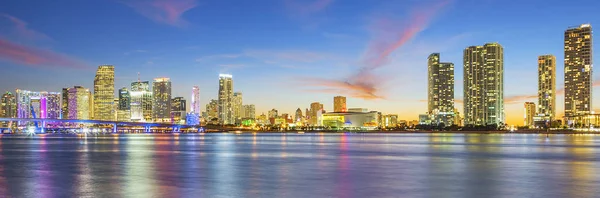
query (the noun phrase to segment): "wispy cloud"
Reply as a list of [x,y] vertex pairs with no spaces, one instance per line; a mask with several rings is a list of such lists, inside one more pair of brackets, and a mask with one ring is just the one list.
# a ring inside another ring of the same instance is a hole
[[124,55],[128,55],[136,53],[146,53],[149,51],[145,50],[138,49],[136,50],[128,51],[124,52]]
[[[450,3],[448,0],[444,0],[427,7],[414,10],[406,25],[396,24],[390,20],[384,19],[377,20],[373,26],[374,37],[368,46],[366,52],[361,61],[361,67],[352,75],[341,80],[321,79],[313,79],[313,86],[321,88],[313,91],[321,91],[330,94],[332,90],[339,90],[339,92],[346,93],[353,97],[367,99],[385,99],[384,95],[380,89],[389,79],[385,76],[376,74],[376,70],[384,66],[388,63],[390,54],[403,46],[410,40],[426,28],[429,23],[440,10]],[[403,27],[399,30],[390,27]]]
[[0,39],[0,59],[3,60],[15,63],[34,67],[45,68],[54,68],[58,67],[71,68],[86,68],[85,64],[73,58],[57,53],[47,50],[30,47],[11,42],[11,41]]
[[332,4],[333,0],[284,0],[285,5],[287,9],[293,12],[293,14],[302,15],[304,16],[318,12],[325,9],[326,8],[331,4]]
[[187,25],[187,21],[185,21],[182,17],[183,14],[191,9],[195,8],[199,3],[195,0],[127,0],[122,3],[133,8],[137,12],[142,15],[158,23],[170,25],[180,27]]
[[300,68],[300,65],[304,65],[322,62],[332,60],[343,60],[343,58],[329,53],[301,50],[246,50],[242,52],[237,54],[219,54],[204,56],[196,59],[196,62],[201,62],[220,61],[224,60],[229,61],[230,59],[247,58],[260,61],[265,64],[277,66],[284,68]]
[[14,26],[14,30],[17,35],[25,38],[31,40],[51,40],[51,38],[45,34],[41,33],[29,28],[27,23],[24,21],[18,18],[11,15],[5,14],[0,14],[3,17],[11,22]]

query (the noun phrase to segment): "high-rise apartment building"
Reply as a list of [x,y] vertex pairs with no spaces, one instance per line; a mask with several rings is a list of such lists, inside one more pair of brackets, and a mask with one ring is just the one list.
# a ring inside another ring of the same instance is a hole
[[297,122],[301,122],[305,119],[303,119],[303,114],[301,109],[299,108],[298,108],[295,113],[294,121]]
[[529,127],[533,127],[535,126],[534,122],[534,118],[536,114],[536,106],[534,102],[525,102],[524,107],[524,126]]
[[234,124],[233,105],[233,84],[232,75],[228,74],[219,74],[219,82],[218,105],[218,110],[219,120],[221,124]]
[[503,83],[503,47],[497,43],[488,43],[482,46],[471,46],[465,49],[463,59],[464,73],[463,77],[464,95],[464,125],[496,125],[500,126],[505,124]]
[[2,97],[0,103],[0,117],[13,118],[17,117],[16,116],[16,109],[17,105],[15,97],[11,92],[6,92]]
[[556,60],[555,56],[551,55],[543,55],[538,57],[538,108],[537,114],[544,117],[544,119],[549,120],[553,120],[555,116],[556,110]]
[[169,78],[155,78],[153,84],[152,88],[153,92],[153,118],[154,122],[170,122],[171,110],[171,82]]
[[115,90],[114,86],[115,82],[114,75],[114,66],[110,65],[100,65],[97,70],[94,81],[93,104],[93,110],[94,114],[93,119],[98,120],[105,120],[107,121],[114,120],[114,111],[113,106],[115,94],[114,92]]
[[148,81],[140,81],[131,83],[130,102],[131,120],[137,122],[148,122],[152,121],[152,109],[153,101],[152,92],[150,92],[150,87]]
[[219,117],[219,105],[218,100],[211,99],[213,100],[208,101],[210,102],[206,105],[206,115],[203,116],[208,120]]
[[63,119],[68,119],[69,112],[68,109],[68,97],[69,91],[68,93],[69,88],[62,88],[61,97],[61,117]]
[[428,113],[435,118],[435,124],[444,123],[446,127],[454,124],[454,112],[453,114],[454,106],[454,63],[448,63],[440,62],[440,53],[432,53],[428,58]]
[[243,102],[242,93],[240,92],[236,92],[233,94],[232,105],[234,118],[237,120],[241,118],[242,118],[243,109],[242,108]]
[[273,109],[269,111],[268,114],[268,118],[276,118],[280,115],[278,115],[278,110],[274,109]]
[[313,102],[315,103],[311,103],[310,107],[309,124],[312,126],[320,126],[320,115],[322,114],[323,108],[323,104],[322,104],[318,102]]
[[583,115],[591,113],[592,109],[592,46],[592,28],[590,24],[584,24],[577,27],[572,27],[566,30],[564,34],[564,87],[565,91],[564,100],[565,116]]
[[182,97],[176,97],[171,100],[171,122],[174,123],[178,124],[182,124],[185,122],[186,112],[186,100]]
[[342,96],[335,96],[334,99],[334,112],[346,112],[347,110],[346,101],[346,97]]
[[200,106],[200,91],[198,86],[193,86],[192,90],[191,107],[191,113],[198,115],[200,115],[201,111]]
[[61,93],[51,92],[37,92],[17,89],[16,92],[16,116],[19,118],[40,118],[57,119],[61,118]]
[[77,86],[68,89],[69,93],[68,98],[69,108],[69,112],[68,119],[75,119],[86,120],[90,118],[90,100],[91,94],[89,90],[81,86]]
[[117,106],[117,121],[127,122],[131,121],[131,95],[129,91],[126,87],[124,87],[120,89],[119,88],[118,92],[119,98],[118,96]]
[[245,118],[256,119],[255,106],[254,104],[249,104],[251,105],[242,105],[243,112],[243,116],[241,117]]

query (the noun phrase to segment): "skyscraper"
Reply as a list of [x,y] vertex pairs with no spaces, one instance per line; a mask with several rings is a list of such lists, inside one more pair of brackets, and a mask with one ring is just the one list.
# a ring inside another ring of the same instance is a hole
[[69,112],[68,109],[68,97],[69,91],[68,93],[69,88],[62,88],[61,97],[62,102],[61,109],[61,118],[64,119],[68,119]]
[[464,88],[464,125],[492,125],[494,124],[499,126],[505,124],[503,88],[503,47],[497,43],[488,43],[483,46],[470,46],[464,50],[463,64],[464,68],[463,82]]
[[6,92],[2,97],[0,103],[0,117],[13,118],[17,117],[16,116],[16,105],[17,107],[15,96],[10,92]]
[[536,114],[536,107],[535,103],[531,102],[525,102],[524,107],[524,126],[529,127],[534,127],[534,117]]
[[150,92],[149,83],[148,81],[140,81],[131,83],[130,99],[131,117],[131,121],[141,122],[148,121],[148,122],[152,121],[152,109],[153,101],[152,92]]
[[233,105],[233,84],[232,75],[228,74],[219,74],[219,83],[218,104],[218,108],[219,120],[221,124],[234,124]]
[[321,115],[323,108],[323,104],[322,104],[318,102],[313,102],[315,103],[311,103],[310,107],[309,124],[313,126],[320,126],[320,120],[319,116]]
[[219,105],[218,100],[211,99],[213,100],[208,101],[210,102],[206,105],[206,114],[204,117],[208,120],[210,120],[214,118],[218,118],[219,116]]
[[538,57],[538,110],[537,114],[544,116],[546,120],[552,120],[555,116],[556,110],[556,60],[555,56],[551,55],[543,55]]
[[303,121],[303,117],[302,110],[299,108],[298,108],[295,113],[295,117],[294,118],[295,122],[301,122]]
[[278,115],[278,110],[274,109],[273,109],[269,111],[268,114],[268,118],[276,118],[280,115]]
[[113,106],[115,93],[114,92],[115,88],[114,75],[114,66],[110,65],[100,65],[97,70],[94,81],[93,106],[93,110],[94,114],[93,119],[98,120],[108,120],[106,121],[114,120],[114,112]]
[[577,27],[572,27],[566,30],[564,34],[564,80],[565,98],[564,100],[565,116],[581,115],[590,113],[592,109],[592,36],[592,28],[590,24],[584,24]]
[[185,122],[186,112],[186,100],[182,97],[176,97],[171,100],[171,118],[172,123],[181,124],[183,124]]
[[201,113],[200,104],[200,96],[199,87],[197,86],[193,86],[192,90],[191,107],[191,113],[198,115]]
[[446,63],[440,62],[440,53],[433,53],[428,58],[428,113],[436,118],[436,124],[443,123],[447,126],[453,125],[454,121],[453,117],[454,103],[454,63]]
[[46,111],[42,113],[42,118],[53,119],[60,119],[61,117],[61,110],[62,112],[61,105],[61,101],[62,97],[61,93],[55,92],[44,92],[41,99],[42,103],[41,102],[42,107],[40,108]]
[[249,104],[251,105],[242,105],[243,113],[243,118],[245,118],[256,119],[255,106],[254,104]]
[[153,84],[152,90],[153,90],[153,120],[156,122],[171,122],[170,116],[171,106],[171,82],[169,78],[155,78]]
[[236,121],[242,118],[243,109],[242,108],[243,101],[242,94],[241,92],[236,92],[233,94],[232,105],[232,106],[234,118]]
[[131,95],[129,91],[126,87],[124,87],[120,89],[119,90],[118,104],[117,113],[117,119],[118,121],[127,122],[131,121]]
[[334,99],[334,112],[345,112],[347,111],[346,102],[346,97],[342,96],[335,96]]
[[90,118],[90,110],[89,112],[90,104],[90,99],[91,95],[89,89],[86,89],[80,86],[76,86],[72,88],[69,88],[69,94],[68,98],[69,106],[69,112],[68,119],[75,119],[86,120]]

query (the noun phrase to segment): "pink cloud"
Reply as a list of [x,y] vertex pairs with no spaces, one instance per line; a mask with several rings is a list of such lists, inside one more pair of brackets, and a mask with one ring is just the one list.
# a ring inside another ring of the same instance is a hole
[[142,15],[156,22],[180,27],[185,25],[188,23],[181,17],[184,13],[199,5],[196,0],[130,0],[123,3],[133,8],[137,12]]
[[292,11],[296,14],[305,15],[307,15],[318,12],[324,9],[330,5],[333,1],[334,0],[305,0],[301,1],[297,0],[285,0],[284,2],[287,8]]
[[1,15],[10,21],[15,25],[15,32],[20,36],[33,40],[37,39],[44,40],[52,40],[48,36],[44,34],[28,28],[28,24],[24,21],[20,19],[10,15],[6,14]]
[[85,64],[79,61],[61,54],[46,50],[25,46],[6,40],[0,38],[0,60],[3,60],[19,64],[42,68],[52,68],[56,67],[77,68],[84,68],[87,66]]
[[[312,85],[324,88],[315,90],[323,90],[323,92],[330,93],[332,89],[338,89],[343,93],[348,93],[353,97],[367,99],[383,99],[381,86],[387,82],[389,78],[376,74],[376,69],[386,65],[391,54],[399,48],[403,46],[410,40],[427,27],[432,18],[443,8],[449,3],[449,0],[444,0],[440,2],[424,8],[415,10],[406,25],[390,24],[389,20],[378,20],[374,27],[375,37],[368,46],[368,48],[362,62],[363,64],[355,74],[341,80],[313,79],[313,81],[317,83]],[[404,27],[400,30],[390,30],[390,27]]]

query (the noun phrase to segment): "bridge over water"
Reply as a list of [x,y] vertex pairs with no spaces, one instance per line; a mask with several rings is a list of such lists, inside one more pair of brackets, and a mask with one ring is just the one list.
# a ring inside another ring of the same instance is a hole
[[[19,132],[39,133],[54,132],[87,132],[91,131],[119,133],[120,132],[128,132],[139,133],[143,132],[147,133],[152,132],[204,132],[205,128],[198,125],[175,124],[167,123],[126,122],[115,121],[93,120],[65,119],[26,118],[0,118],[0,126],[5,126],[1,123],[8,123],[6,127],[0,127],[0,131],[12,133]],[[34,126],[30,126],[33,122]]]

